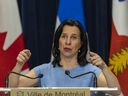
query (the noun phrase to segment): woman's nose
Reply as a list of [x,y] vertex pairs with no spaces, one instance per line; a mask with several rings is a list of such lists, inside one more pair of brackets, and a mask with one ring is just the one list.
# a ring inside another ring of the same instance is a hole
[[71,38],[67,38],[66,40],[66,44],[69,45],[71,44]]

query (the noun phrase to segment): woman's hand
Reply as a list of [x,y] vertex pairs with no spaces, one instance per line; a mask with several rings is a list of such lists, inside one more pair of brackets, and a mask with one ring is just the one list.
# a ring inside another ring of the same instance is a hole
[[91,63],[99,67],[101,67],[105,65],[106,65],[102,58],[97,54],[93,52],[90,52],[90,59]]
[[25,49],[21,51],[20,52],[17,57],[17,63],[21,65],[22,65],[30,58],[31,54],[30,50],[26,49]]

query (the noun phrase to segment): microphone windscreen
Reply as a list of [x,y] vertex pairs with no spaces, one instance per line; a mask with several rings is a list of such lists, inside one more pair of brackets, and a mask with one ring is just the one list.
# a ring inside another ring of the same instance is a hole
[[39,74],[38,78],[42,78],[43,76],[43,74]]
[[68,75],[70,74],[70,71],[66,70],[65,69],[65,74]]

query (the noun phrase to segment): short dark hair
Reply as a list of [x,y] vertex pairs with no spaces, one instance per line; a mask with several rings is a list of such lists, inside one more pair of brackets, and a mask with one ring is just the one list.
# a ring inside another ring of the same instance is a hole
[[59,40],[62,33],[63,29],[65,25],[74,26],[76,26],[80,31],[80,37],[82,44],[81,45],[80,52],[78,52],[78,57],[77,55],[78,62],[80,66],[84,66],[88,63],[86,57],[86,56],[88,49],[88,44],[86,32],[85,33],[84,28],[80,22],[76,20],[64,20],[59,26],[56,31],[54,36],[53,45],[52,52],[53,56],[53,60],[52,63],[55,68],[56,65],[61,66],[60,63],[61,58],[60,57],[60,52],[58,48],[59,48]]

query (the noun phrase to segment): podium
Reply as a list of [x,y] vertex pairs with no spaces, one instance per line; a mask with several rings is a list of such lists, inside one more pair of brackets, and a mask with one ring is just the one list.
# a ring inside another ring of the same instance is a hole
[[119,89],[115,88],[98,88],[100,87],[96,88],[82,87],[74,87],[76,88],[72,87],[50,87],[52,88],[48,87],[22,87],[18,88],[0,88],[0,96],[113,96],[109,94],[105,94],[103,93],[107,93],[111,91],[112,92],[114,91],[115,92]]

